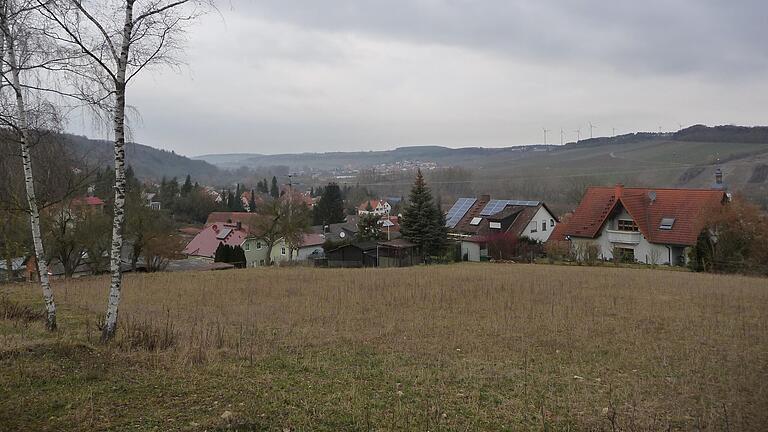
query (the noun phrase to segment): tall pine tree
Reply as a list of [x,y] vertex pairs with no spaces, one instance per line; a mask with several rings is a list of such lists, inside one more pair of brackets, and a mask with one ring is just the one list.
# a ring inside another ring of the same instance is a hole
[[275,176],[273,176],[270,191],[270,195],[274,198],[278,198],[280,195],[278,184],[277,180]]
[[252,189],[250,192],[250,197],[249,208],[250,212],[255,212],[256,210],[256,200],[255,202],[256,191]]
[[185,181],[181,189],[181,195],[186,197],[187,196],[192,192],[193,188],[193,186],[191,181],[191,177],[188,173],[185,180]]
[[345,220],[344,207],[344,203],[340,187],[335,183],[329,183],[323,190],[321,196],[313,210],[313,222],[317,225],[324,225],[338,223],[343,223]]
[[408,205],[405,209],[401,223],[401,232],[404,238],[420,246],[425,257],[442,255],[445,249],[447,234],[443,213],[434,202],[430,189],[426,185],[424,178],[420,170],[418,170],[416,180],[410,193]]

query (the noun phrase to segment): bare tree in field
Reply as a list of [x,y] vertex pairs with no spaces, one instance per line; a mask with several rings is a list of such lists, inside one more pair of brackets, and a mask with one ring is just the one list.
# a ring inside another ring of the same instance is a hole
[[[35,7],[31,2],[4,0],[0,0],[0,57],[2,61],[0,65],[0,82],[1,96],[4,103],[6,95],[10,94],[10,98],[14,103],[15,111],[3,109],[0,118],[3,127],[11,129],[20,145],[28,210],[30,219],[32,237],[46,310],[46,325],[49,330],[56,330],[56,308],[52,290],[49,282],[47,263],[40,228],[40,216],[36,194],[30,149],[31,138],[27,100],[29,86],[22,83],[21,73],[38,68],[41,63],[33,64],[38,59],[35,54],[40,52],[40,47],[35,45],[36,39],[29,29],[33,27],[30,23]],[[9,107],[3,103],[3,108]],[[40,116],[41,112],[35,113]]]
[[62,49],[84,54],[83,61],[63,64],[56,69],[66,72],[71,81],[69,93],[76,94],[79,99],[86,102],[97,112],[111,119],[114,137],[115,192],[110,261],[111,282],[107,311],[101,338],[104,343],[115,336],[122,281],[121,264],[126,188],[125,165],[125,148],[126,92],[128,84],[144,69],[154,66],[178,66],[177,54],[181,51],[181,38],[187,25],[201,13],[208,2],[204,0],[60,0],[49,3],[37,0],[45,17],[57,25],[57,30],[49,33],[50,38],[57,40]]

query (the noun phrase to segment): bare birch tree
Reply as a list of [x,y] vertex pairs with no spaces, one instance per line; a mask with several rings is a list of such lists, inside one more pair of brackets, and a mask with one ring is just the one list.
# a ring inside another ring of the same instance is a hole
[[126,182],[125,171],[126,111],[126,92],[128,84],[142,71],[153,66],[175,66],[179,64],[177,59],[182,47],[182,36],[188,24],[206,10],[207,0],[61,0],[50,3],[37,0],[46,18],[57,25],[57,30],[49,33],[49,37],[57,41],[62,49],[84,54],[83,62],[71,62],[57,67],[71,78],[71,93],[89,104],[95,112],[111,120],[114,138],[115,192],[110,261],[111,282],[105,321],[102,331],[102,342],[108,342],[115,335],[122,283],[121,256],[125,215]]
[[35,57],[23,55],[23,47],[28,48],[32,43],[32,39],[25,26],[34,7],[25,2],[15,2],[7,0],[0,0],[0,44],[2,48],[0,57],[4,60],[0,65],[0,89],[4,90],[10,88],[12,97],[15,101],[15,116],[5,112],[0,117],[0,121],[15,132],[20,146],[28,210],[30,218],[31,232],[46,311],[46,327],[51,331],[56,329],[56,308],[52,290],[49,281],[47,263],[40,228],[40,215],[36,195],[30,148],[31,138],[26,96],[28,91],[21,78],[22,70],[33,70],[35,65],[25,64],[24,60]]

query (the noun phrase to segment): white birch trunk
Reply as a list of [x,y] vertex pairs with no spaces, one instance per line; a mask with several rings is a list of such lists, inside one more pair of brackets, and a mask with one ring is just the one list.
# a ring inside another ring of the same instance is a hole
[[114,112],[114,127],[115,141],[114,146],[115,168],[115,187],[114,212],[110,261],[111,281],[107,310],[101,340],[105,343],[114,337],[116,330],[122,284],[121,257],[123,238],[125,196],[126,181],[125,176],[125,107],[126,73],[133,26],[133,0],[127,0],[120,56],[118,60],[115,84],[116,97]]
[[5,36],[5,40],[8,51],[8,62],[11,68],[12,86],[15,94],[18,114],[18,124],[26,192],[29,210],[31,229],[37,264],[47,314],[46,326],[51,331],[56,329],[56,309],[52,289],[49,282],[48,271],[40,229],[40,217],[36,198],[32,165],[29,149],[29,134],[23,93],[20,82],[20,76],[13,39],[10,35],[8,23],[4,16],[2,23],[2,31]]

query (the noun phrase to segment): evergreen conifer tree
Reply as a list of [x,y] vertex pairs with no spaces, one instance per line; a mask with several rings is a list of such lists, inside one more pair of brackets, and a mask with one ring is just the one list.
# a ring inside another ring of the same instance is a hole
[[214,262],[224,262],[225,246],[224,244],[220,242],[215,252],[214,258]]
[[330,183],[323,189],[321,197],[313,210],[313,218],[314,224],[320,225],[324,225],[336,223],[341,223],[345,221],[344,204],[340,187],[335,183]]
[[244,251],[241,246],[237,245],[232,248],[232,255],[230,263],[234,264],[237,268],[244,268],[246,265],[246,259]]
[[270,194],[273,198],[278,198],[280,195],[278,184],[277,180],[275,176],[273,176],[270,191],[269,190]]
[[181,189],[181,192],[182,196],[187,196],[192,192],[193,188],[193,186],[191,180],[191,176],[188,174],[186,177],[185,181]]
[[443,253],[445,246],[447,233],[442,212],[433,201],[432,193],[427,186],[420,170],[418,170],[416,180],[409,196],[409,202],[405,209],[401,226],[401,232],[404,238],[420,246],[425,257],[439,255]]

